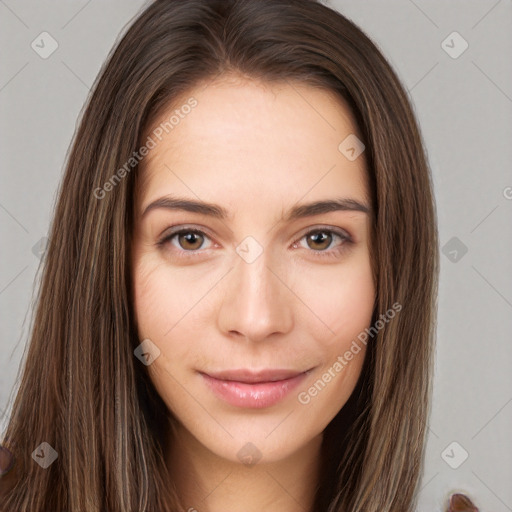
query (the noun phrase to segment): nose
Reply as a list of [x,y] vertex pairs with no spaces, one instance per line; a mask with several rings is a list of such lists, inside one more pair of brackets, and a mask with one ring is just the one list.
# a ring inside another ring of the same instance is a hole
[[287,286],[285,270],[282,266],[270,260],[270,256],[265,250],[257,259],[249,263],[242,258],[236,258],[234,268],[229,274],[224,290],[224,298],[221,302],[218,314],[218,326],[222,333],[229,336],[256,342],[260,342],[274,335],[287,333],[293,328],[293,316],[294,292]]

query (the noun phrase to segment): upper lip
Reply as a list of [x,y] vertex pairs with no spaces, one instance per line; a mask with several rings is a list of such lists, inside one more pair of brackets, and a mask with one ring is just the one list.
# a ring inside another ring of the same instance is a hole
[[278,381],[292,378],[306,372],[286,369],[265,369],[257,371],[246,369],[233,369],[216,372],[202,372],[209,376],[219,380],[234,381],[245,383],[258,383]]

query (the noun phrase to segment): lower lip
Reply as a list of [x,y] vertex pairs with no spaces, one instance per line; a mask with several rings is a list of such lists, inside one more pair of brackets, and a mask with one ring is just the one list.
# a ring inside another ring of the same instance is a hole
[[235,381],[220,380],[212,377],[206,374],[200,373],[212,391],[220,398],[224,400],[233,406],[258,409],[270,407],[278,403],[283,399],[307,377],[307,373],[302,373],[292,378],[273,382],[256,383],[252,384]]

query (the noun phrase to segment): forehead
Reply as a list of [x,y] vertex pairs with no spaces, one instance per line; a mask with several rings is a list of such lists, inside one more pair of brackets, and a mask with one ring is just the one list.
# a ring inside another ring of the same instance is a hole
[[[330,193],[367,199],[368,195],[364,153],[354,161],[350,161],[338,148],[341,142],[352,134],[361,135],[347,104],[332,92],[295,82],[273,84],[230,78],[199,85],[192,89],[157,117],[145,136],[151,135],[160,126],[161,138],[141,163],[139,171],[142,175],[140,191],[141,203],[146,203],[160,194],[171,193],[230,203],[249,203],[257,197],[266,207],[276,201],[280,203]],[[180,109],[192,97],[196,103],[193,109]],[[173,124],[167,123],[174,113]]]

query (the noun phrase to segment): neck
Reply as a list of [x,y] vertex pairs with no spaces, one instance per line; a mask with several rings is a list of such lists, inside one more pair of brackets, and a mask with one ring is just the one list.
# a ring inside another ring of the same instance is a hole
[[169,463],[170,473],[185,511],[192,512],[222,512],[231,511],[258,512],[303,512],[312,510],[319,480],[322,434],[316,437],[307,445],[285,459],[267,463],[259,462],[251,466],[219,457],[199,442],[184,427],[178,427],[170,444]]

